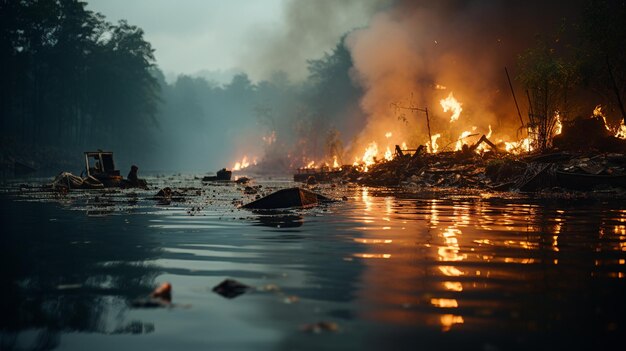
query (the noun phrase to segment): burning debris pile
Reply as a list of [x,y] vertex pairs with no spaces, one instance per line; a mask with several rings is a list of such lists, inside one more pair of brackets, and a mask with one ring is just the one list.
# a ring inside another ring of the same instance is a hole
[[[626,188],[626,140],[606,126],[601,118],[594,117],[576,120],[559,129],[559,135],[555,136],[553,148],[543,153],[532,152],[532,143],[525,141],[517,143],[529,147],[531,151],[522,152],[517,148],[510,148],[511,143],[493,143],[485,134],[473,145],[461,144],[456,151],[436,152],[436,143],[422,145],[413,151],[396,146],[396,153],[391,157],[386,156],[383,161],[376,161],[375,153],[370,157],[363,156],[363,164],[346,165],[340,168],[323,168],[318,171],[306,169],[307,182],[312,176],[317,181],[328,181],[350,182],[370,186],[397,186],[420,189],[437,188],[468,188],[498,191],[537,191],[554,187],[575,190],[591,190],[604,187]],[[294,180],[303,181],[303,172],[294,175]]]

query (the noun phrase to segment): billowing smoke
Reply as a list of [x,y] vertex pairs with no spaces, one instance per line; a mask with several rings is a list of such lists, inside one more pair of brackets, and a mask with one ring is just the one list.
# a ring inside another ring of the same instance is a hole
[[306,78],[307,74],[307,60],[318,57],[322,52],[331,50],[337,43],[341,36],[353,29],[365,25],[373,14],[379,9],[385,6],[390,0],[314,0],[286,0],[283,9],[283,24],[274,28],[256,28],[254,33],[250,33],[250,52],[243,56],[241,64],[249,75],[255,79],[267,79],[276,71],[285,71],[291,79],[298,80]]
[[[474,133],[487,134],[490,125],[494,128],[495,137],[507,135],[513,137],[520,125],[504,70],[506,66],[514,79],[517,55],[533,45],[536,33],[553,35],[566,18],[571,19],[580,12],[580,1],[562,3],[531,0],[498,1],[472,0],[418,1],[399,1],[373,16],[367,27],[353,31],[347,39],[354,63],[354,79],[366,89],[361,105],[368,116],[367,126],[354,146],[353,153],[356,157],[372,140],[382,145],[408,143],[411,148],[428,141],[425,112],[407,110],[403,107],[429,108],[432,134],[441,133],[440,146],[453,145],[462,132],[468,130]],[[444,113],[440,101],[451,94],[462,104],[463,110],[458,120],[449,122],[453,111]],[[518,100],[524,97],[523,91],[518,91]],[[388,132],[393,133],[391,139],[384,136]]]

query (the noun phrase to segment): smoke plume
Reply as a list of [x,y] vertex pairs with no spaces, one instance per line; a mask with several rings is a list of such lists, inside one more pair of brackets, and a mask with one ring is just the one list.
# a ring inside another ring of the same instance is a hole
[[[506,66],[514,79],[517,55],[533,45],[536,33],[553,35],[563,23],[564,18],[571,19],[579,13],[580,1],[565,2],[521,1],[448,0],[444,1],[407,1],[398,2],[373,16],[367,27],[353,31],[347,39],[354,63],[354,79],[366,89],[361,105],[368,116],[366,127],[354,145],[355,157],[371,140],[383,145],[408,143],[409,147],[427,143],[428,138],[425,113],[404,109],[408,107],[429,108],[431,133],[442,133],[441,144],[453,144],[462,131],[468,130],[486,135],[490,126],[494,127],[495,137],[506,135],[514,137],[519,121],[504,70]],[[451,92],[462,105],[463,111],[457,121],[450,122],[451,112],[444,113],[439,101],[449,96]],[[393,133],[391,139],[384,136],[388,132]],[[518,91],[518,100],[523,96]]]

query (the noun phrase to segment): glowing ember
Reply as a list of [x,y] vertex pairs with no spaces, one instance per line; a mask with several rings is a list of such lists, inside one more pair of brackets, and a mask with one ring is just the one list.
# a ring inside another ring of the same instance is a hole
[[626,126],[624,122],[624,119],[622,119],[619,127],[615,135],[615,137],[622,139],[626,139]]
[[237,171],[241,170],[242,169],[247,168],[250,164],[247,156],[244,156],[240,162],[236,162],[235,164],[232,168],[232,170]]
[[427,146],[427,151],[430,153],[437,153],[438,151],[438,146],[437,141],[441,136],[441,134],[434,134],[436,135],[432,135],[431,140],[426,146]]
[[315,166],[315,161],[311,161],[303,168],[308,169],[313,169]]
[[450,122],[454,122],[454,121],[458,120],[463,109],[461,108],[462,104],[455,99],[452,92],[451,91],[447,98],[440,100],[440,103],[442,107],[444,112],[452,111],[453,113],[450,119]]
[[435,87],[436,90],[446,90],[447,88],[448,87],[438,84],[436,84]]
[[385,135],[386,138],[390,138],[392,135],[392,133],[391,132],[387,132]]

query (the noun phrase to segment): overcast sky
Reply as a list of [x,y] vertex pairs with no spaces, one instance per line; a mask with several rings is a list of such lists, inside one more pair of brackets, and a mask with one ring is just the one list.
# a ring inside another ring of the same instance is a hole
[[303,78],[306,74],[306,60],[321,57],[323,53],[332,49],[342,35],[354,27],[365,25],[373,12],[372,8],[379,0],[224,0],[87,0],[89,9],[101,13],[112,23],[124,18],[131,24],[141,27],[145,32],[145,37],[153,46],[158,65],[169,78],[181,73],[194,74],[202,70],[216,71],[237,69],[246,71],[254,79],[266,77],[277,69],[285,70],[294,78]]

